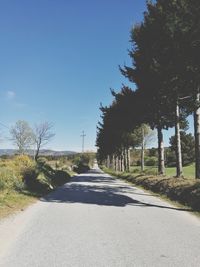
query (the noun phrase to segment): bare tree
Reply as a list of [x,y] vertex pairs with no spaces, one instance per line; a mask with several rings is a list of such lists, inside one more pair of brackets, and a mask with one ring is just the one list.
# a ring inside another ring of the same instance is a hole
[[49,142],[51,141],[51,140],[55,135],[52,131],[53,126],[52,123],[47,122],[43,122],[43,123],[38,124],[35,126],[34,133],[34,144],[36,145],[35,158],[36,162],[39,156],[40,149]]
[[11,136],[11,140],[12,140],[15,146],[17,146],[20,154],[24,154],[31,146],[33,143],[33,132],[31,128],[28,123],[28,122],[22,120],[18,120],[15,125],[11,128],[10,132]]

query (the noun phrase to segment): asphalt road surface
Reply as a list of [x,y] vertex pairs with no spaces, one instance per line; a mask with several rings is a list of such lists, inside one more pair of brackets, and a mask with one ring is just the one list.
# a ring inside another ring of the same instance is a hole
[[145,192],[119,180],[113,178],[94,169],[92,172],[73,178],[71,182],[59,188],[56,192],[52,193],[16,216],[11,217],[0,222],[0,266],[11,267],[67,267],[105,267],[118,266],[122,267],[143,266],[153,267],[162,266],[200,267],[200,219],[186,211],[173,207],[151,194]]

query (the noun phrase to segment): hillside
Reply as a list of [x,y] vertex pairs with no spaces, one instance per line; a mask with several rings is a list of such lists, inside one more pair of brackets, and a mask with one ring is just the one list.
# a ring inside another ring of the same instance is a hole
[[[64,156],[76,154],[76,152],[72,151],[61,151],[47,150],[43,149],[42,151],[41,149],[40,155],[43,156]],[[17,154],[17,150],[15,149],[0,149],[0,156],[5,155],[11,156]],[[29,150],[28,153],[29,155],[33,155],[34,154],[34,150]]]

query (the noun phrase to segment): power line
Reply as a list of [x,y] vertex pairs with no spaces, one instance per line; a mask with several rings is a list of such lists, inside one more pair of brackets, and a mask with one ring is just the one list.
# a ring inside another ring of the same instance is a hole
[[10,128],[4,124],[0,122],[0,125],[4,127],[5,128],[9,129],[10,131]]

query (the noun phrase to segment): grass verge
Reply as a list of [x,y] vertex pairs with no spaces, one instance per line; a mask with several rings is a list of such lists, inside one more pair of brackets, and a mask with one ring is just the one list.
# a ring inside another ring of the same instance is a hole
[[21,210],[21,211],[29,205],[35,202],[39,197],[39,195],[33,194],[27,191],[28,192],[19,192],[13,191],[15,190],[9,191],[5,190],[0,192],[0,219],[1,219],[16,212]]
[[138,174],[124,173],[117,173],[113,171],[108,169],[104,169],[104,171],[112,175],[132,183],[132,184],[140,186],[143,188],[159,194],[162,196],[164,196],[173,201],[175,201],[185,206],[190,207],[194,211],[200,211],[200,181],[182,178],[175,178],[158,176]]
[[[195,175],[195,165],[193,162],[193,164],[186,166],[183,167],[183,174],[185,178],[194,179]],[[148,174],[157,175],[158,171],[158,167],[156,166],[145,166],[145,172]],[[170,177],[174,177],[176,174],[176,168],[174,167],[167,167],[165,168],[166,174],[166,176]],[[131,172],[138,173],[140,172],[140,166],[131,166]]]
[[68,182],[71,178],[72,174],[66,169],[63,168],[57,169],[52,168],[50,164],[46,160],[42,159],[36,163],[26,155],[22,155],[11,158],[0,160],[0,219],[9,215],[17,211],[23,210],[27,206],[33,203],[42,196],[47,194],[58,187]]

